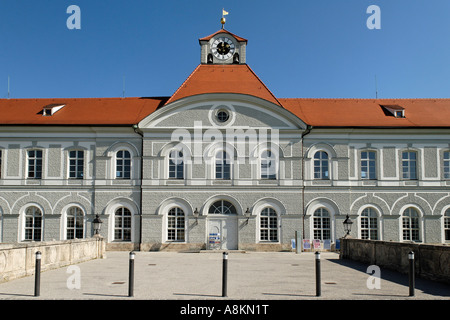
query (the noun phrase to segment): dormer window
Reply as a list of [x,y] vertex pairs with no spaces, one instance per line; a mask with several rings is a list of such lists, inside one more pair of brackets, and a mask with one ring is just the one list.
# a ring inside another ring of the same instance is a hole
[[405,118],[405,110],[403,107],[396,105],[380,105],[385,113],[385,114],[389,116],[393,116],[396,118]]
[[395,117],[398,118],[403,118],[404,116],[404,110],[400,110],[402,111],[395,111]]
[[43,108],[42,113],[43,116],[51,116],[65,106],[66,105],[56,104],[50,104],[52,105],[48,105]]

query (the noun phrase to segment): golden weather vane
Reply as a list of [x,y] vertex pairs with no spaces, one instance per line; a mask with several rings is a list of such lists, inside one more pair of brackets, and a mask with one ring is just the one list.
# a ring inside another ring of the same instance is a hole
[[222,10],[222,17],[221,19],[222,29],[224,29],[224,25],[226,21],[225,17],[223,16],[228,15],[228,12],[223,9]]

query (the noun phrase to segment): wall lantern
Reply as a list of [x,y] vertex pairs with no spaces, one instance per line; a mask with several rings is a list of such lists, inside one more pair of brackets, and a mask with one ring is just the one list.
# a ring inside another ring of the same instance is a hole
[[94,234],[97,235],[98,235],[101,228],[101,224],[103,223],[101,219],[100,220],[98,213],[93,221]]
[[251,215],[251,212],[247,206],[247,209],[245,213],[245,217],[247,218],[246,223],[247,225],[249,220],[249,219]]
[[348,213],[346,216],[346,218],[343,223],[344,225],[344,230],[346,231],[346,235],[349,235],[350,233],[353,222],[349,217]]
[[196,220],[196,222],[194,223],[198,224],[198,219],[199,213],[197,208],[196,207],[193,213],[194,216]]

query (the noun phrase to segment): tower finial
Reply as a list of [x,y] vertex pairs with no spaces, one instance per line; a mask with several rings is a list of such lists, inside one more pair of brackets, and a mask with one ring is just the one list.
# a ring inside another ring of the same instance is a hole
[[228,12],[223,9],[222,10],[222,17],[221,19],[222,29],[224,29],[224,26],[226,22],[226,20],[224,16],[229,14],[228,13]]

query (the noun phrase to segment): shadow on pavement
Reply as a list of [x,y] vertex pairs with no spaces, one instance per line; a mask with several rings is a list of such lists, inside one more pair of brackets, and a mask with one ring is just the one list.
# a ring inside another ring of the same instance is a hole
[[[439,296],[450,297],[450,285],[436,281],[421,278],[416,275],[415,280],[415,289],[419,290],[426,294],[434,295]],[[403,274],[399,272],[391,270],[386,268],[380,267],[381,277],[382,280],[389,281],[401,285],[408,287],[409,285],[409,281],[408,274]],[[370,276],[370,274],[366,272],[369,265],[361,262],[345,259],[327,259],[327,261],[365,273]],[[402,295],[395,295],[396,297]]]
[[30,297],[34,297],[34,295],[32,294],[23,294],[7,293],[0,293],[0,295],[11,296],[15,296]]

